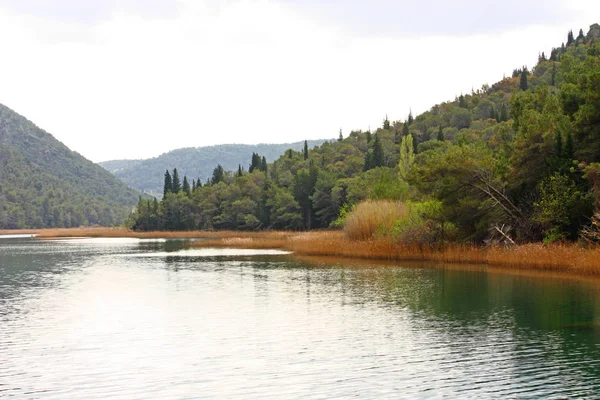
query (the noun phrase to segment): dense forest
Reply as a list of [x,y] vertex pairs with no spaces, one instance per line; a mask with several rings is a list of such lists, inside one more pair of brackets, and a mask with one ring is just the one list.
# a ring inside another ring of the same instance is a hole
[[[163,191],[162,179],[165,170],[177,167],[181,174],[187,174],[204,182],[211,177],[213,168],[218,164],[222,165],[224,169],[231,170],[236,169],[239,164],[246,164],[252,153],[259,153],[269,161],[275,160],[288,148],[299,150],[303,148],[303,142],[296,143],[247,145],[241,144],[226,144],[193,148],[186,148],[174,150],[163,154],[157,157],[145,160],[119,160],[107,161],[100,164],[129,186],[148,194],[160,197]],[[309,140],[308,144],[310,148],[322,144],[326,140]]]
[[568,32],[566,43],[546,54],[542,51],[534,68],[516,67],[511,76],[438,105],[415,117],[411,114],[403,121],[383,120],[382,126],[373,132],[354,131],[345,137],[341,131],[338,140],[300,151],[288,150],[272,164],[263,163],[260,155],[254,154],[249,168],[226,171],[219,165],[213,170],[212,179],[204,184],[167,170],[162,181],[165,195],[161,202],[141,200],[129,223],[136,230],[234,229],[239,230],[279,229],[294,230],[316,229],[342,225],[346,215],[361,202],[370,199],[399,200],[411,208],[411,217],[395,225],[393,234],[400,240],[434,241],[444,237],[455,240],[477,242],[496,239],[519,242],[543,240],[549,241],[597,238],[600,193],[600,25],[594,23],[587,34]]
[[138,192],[128,187],[102,168],[69,149],[49,134],[37,127],[31,122],[4,106],[0,104],[0,229],[64,227],[76,227],[84,225],[96,225],[109,226],[122,224],[134,208],[138,198]]

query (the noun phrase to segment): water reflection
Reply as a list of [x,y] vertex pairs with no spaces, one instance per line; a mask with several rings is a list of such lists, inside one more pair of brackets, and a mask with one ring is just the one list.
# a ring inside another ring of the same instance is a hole
[[351,398],[547,398],[594,397],[600,389],[599,283],[595,280],[580,280],[488,272],[482,268],[434,268],[430,265],[391,264],[341,261],[336,264],[302,261],[285,254],[191,249],[187,240],[156,241],[87,239],[71,241],[20,240],[0,243],[0,396],[51,398]]

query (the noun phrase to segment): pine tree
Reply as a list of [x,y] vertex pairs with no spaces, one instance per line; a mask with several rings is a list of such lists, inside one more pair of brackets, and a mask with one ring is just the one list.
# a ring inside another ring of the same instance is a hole
[[343,139],[342,129],[340,129],[339,133],[338,142],[341,142]]
[[183,184],[182,189],[185,194],[189,196],[191,195],[191,189],[189,183],[187,179],[187,176],[184,176]]
[[305,140],[304,143],[304,160],[307,160],[309,155],[307,140]]
[[438,141],[443,141],[445,140],[443,130],[441,124],[439,127],[437,138]]
[[386,116],[383,122],[383,129],[388,130],[390,129],[390,122],[388,118],[387,113]]
[[520,83],[520,89],[524,91],[525,91],[529,88],[528,87],[527,70],[525,69],[521,72]]
[[173,172],[172,181],[172,192],[176,194],[180,192],[182,188],[181,185],[181,183],[177,169],[178,168],[174,168]]
[[165,172],[164,179],[164,183],[163,198],[167,196],[168,193],[172,192],[172,178],[168,170]]

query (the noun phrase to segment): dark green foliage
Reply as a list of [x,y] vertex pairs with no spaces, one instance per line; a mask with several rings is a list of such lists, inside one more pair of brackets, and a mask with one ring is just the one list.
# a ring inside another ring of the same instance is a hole
[[340,129],[338,139],[338,140],[340,143],[343,139],[342,129]]
[[390,122],[387,116],[387,114],[383,122],[383,129],[388,130],[390,129]]
[[[181,175],[196,176],[202,179],[201,182],[205,182],[211,178],[213,169],[217,164],[221,164],[225,170],[235,171],[239,165],[249,165],[248,157],[254,152],[266,157],[268,162],[272,162],[288,149],[295,151],[301,151],[304,145],[304,141],[292,143],[282,144],[265,144],[253,145],[231,144],[173,150],[158,157],[145,160],[125,161],[110,161],[99,163],[105,168],[128,185],[143,192],[158,196],[163,194],[162,180],[165,169],[171,169],[176,165]],[[309,149],[317,145],[321,145],[325,140],[308,140]]]
[[178,168],[174,168],[172,178],[172,193],[178,194],[182,189],[181,183],[177,169]]
[[164,182],[163,197],[164,197],[168,194],[166,193],[171,193],[173,189],[173,183],[172,178],[170,173],[167,169],[164,175]]
[[412,125],[413,121],[414,123],[414,118],[411,110],[409,113],[409,114],[407,122],[408,126]]
[[[549,61],[541,54],[538,65],[530,72],[524,67],[514,71],[513,76],[449,102],[439,104],[413,119],[412,112],[401,128],[398,123],[373,132],[352,131],[345,139],[324,143],[312,150],[288,151],[266,169],[266,159],[253,155],[254,173],[245,174],[225,172],[222,167],[214,170],[211,186],[197,188],[188,201],[170,193],[156,209],[140,200],[134,219],[140,227],[157,225],[163,229],[315,229],[329,226],[337,220],[341,210],[346,210],[366,199],[408,200],[435,208],[436,224],[442,222],[452,230],[455,239],[476,242],[493,240],[498,227],[510,227],[509,234],[515,241],[547,240],[574,240],[594,211],[594,200],[590,194],[598,184],[585,171],[600,160],[600,108],[598,92],[600,71],[600,48],[579,39],[568,47],[553,50]],[[527,87],[520,88],[521,76],[526,77]]]
[[184,176],[184,178],[182,188],[183,192],[187,195],[191,195],[191,188],[187,179],[187,176]]
[[304,160],[307,160],[309,156],[309,151],[307,141],[305,141],[304,144],[303,152]]
[[528,80],[527,76],[528,74],[526,69],[525,69],[521,72],[520,79],[519,88],[524,91],[528,89]]
[[574,36],[572,31],[571,29],[568,33],[567,46],[574,44],[575,40],[574,41]]
[[5,106],[0,105],[0,229],[71,227],[95,225],[112,226],[122,224],[137,202],[139,193],[126,187],[123,183],[115,179],[109,172],[69,149],[49,134]]

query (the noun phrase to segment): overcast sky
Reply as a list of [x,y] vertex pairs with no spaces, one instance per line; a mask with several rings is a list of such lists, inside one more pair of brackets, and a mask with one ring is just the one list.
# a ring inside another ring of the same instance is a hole
[[93,162],[124,158],[148,158],[176,148],[227,143],[293,142],[298,140],[337,137],[340,127],[346,136],[352,129],[376,128],[388,113],[390,120],[405,120],[411,107],[415,115],[442,101],[498,81],[523,64],[534,66],[538,53],[564,42],[569,29],[586,31],[593,22],[600,22],[600,1],[516,0],[493,1],[465,0],[131,0],[0,0],[0,102],[20,113]]

